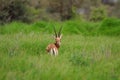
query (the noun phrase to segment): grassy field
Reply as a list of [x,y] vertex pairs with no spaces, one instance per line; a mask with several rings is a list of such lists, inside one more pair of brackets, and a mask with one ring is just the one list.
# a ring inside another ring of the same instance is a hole
[[[110,35],[110,31],[104,29],[99,26],[105,26],[109,26],[108,25],[101,23],[87,23],[81,26],[90,26],[90,29],[81,27],[79,27],[79,30],[75,28],[72,28],[72,26],[80,26],[81,23],[77,24],[73,22],[69,21],[62,24],[64,24],[62,43],[61,46],[59,50],[59,55],[55,57],[55,56],[48,55],[45,49],[48,44],[54,42],[52,34],[52,28],[49,27],[53,25],[50,23],[46,24],[45,22],[42,22],[28,25],[26,24],[15,22],[10,24],[4,25],[4,26],[0,28],[0,80],[120,80],[120,40],[119,33],[120,27],[116,23],[117,28],[113,27],[115,28],[109,27],[111,31],[111,36]],[[59,26],[60,24],[59,23],[55,23],[55,25]],[[95,25],[99,25],[97,27],[93,29]],[[104,33],[104,35],[102,34],[100,33]]]

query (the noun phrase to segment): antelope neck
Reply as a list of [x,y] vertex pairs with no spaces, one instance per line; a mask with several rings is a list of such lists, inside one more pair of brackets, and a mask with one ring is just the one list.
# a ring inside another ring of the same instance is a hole
[[60,46],[60,45],[56,43],[54,43],[58,49]]

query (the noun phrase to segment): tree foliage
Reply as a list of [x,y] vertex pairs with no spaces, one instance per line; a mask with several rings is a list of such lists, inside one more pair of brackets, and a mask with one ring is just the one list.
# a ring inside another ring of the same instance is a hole
[[0,0],[0,23],[4,23],[13,21],[14,20],[27,21],[28,19],[28,13],[26,12],[27,10],[27,6],[26,5],[27,1],[25,0]]
[[[120,7],[119,4],[120,2],[112,6],[108,4],[103,3],[103,1],[101,0],[0,0],[0,23],[4,23],[11,22],[15,20],[15,21],[17,20],[25,22],[41,20],[68,20],[72,18],[81,17],[86,19],[87,20],[98,21],[103,19],[107,16],[106,15],[110,16],[114,16],[119,17],[120,12],[119,7]],[[106,8],[105,7],[106,5],[110,7]],[[82,12],[82,16],[81,14]]]

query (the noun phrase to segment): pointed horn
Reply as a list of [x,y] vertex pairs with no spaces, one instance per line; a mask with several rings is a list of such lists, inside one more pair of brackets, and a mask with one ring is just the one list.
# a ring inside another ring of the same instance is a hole
[[55,37],[57,37],[57,33],[54,25],[54,29]]
[[62,25],[59,30],[58,36],[60,37],[62,29]]

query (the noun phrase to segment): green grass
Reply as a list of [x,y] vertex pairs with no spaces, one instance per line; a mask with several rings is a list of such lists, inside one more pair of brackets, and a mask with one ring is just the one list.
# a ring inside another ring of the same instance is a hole
[[120,36],[120,19],[110,18],[108,18],[100,22],[91,22],[79,20],[71,20],[63,22],[59,22],[51,21],[50,22],[42,21],[36,22],[32,24],[27,24],[19,22],[12,22],[12,23],[1,26],[0,27],[0,34],[13,34],[21,32],[27,34],[31,33],[32,32],[38,33],[36,32],[38,32],[50,34],[51,32],[53,35],[53,27],[54,25],[57,29],[58,30],[60,26],[63,26],[63,30],[62,33],[66,35],[70,35],[75,34],[75,35],[77,34],[87,36],[97,36],[101,35],[112,36]]
[[48,34],[34,33],[25,34],[23,33],[18,33],[16,34],[4,35],[0,35],[0,80],[51,80],[79,80],[120,80],[120,44],[120,38],[116,37],[98,36],[100,37],[92,37],[86,36],[88,37],[77,35],[64,35],[62,40],[62,44],[60,49],[59,51],[59,55],[55,57],[55,56],[48,55],[45,50],[46,46],[51,42],[53,42],[52,37],[52,36]]
[[[37,22],[33,24],[28,24],[17,22],[10,23],[0,27],[0,80],[120,80],[120,39],[119,35],[120,33],[120,29],[119,20],[113,21],[105,19],[104,21],[95,23],[93,22],[76,21],[56,22]],[[46,46],[50,43],[54,43],[53,37],[51,33],[53,33],[53,28],[52,30],[53,23],[55,24],[58,31],[59,26],[63,25],[63,32],[62,30],[63,35],[62,42],[61,46],[59,50],[59,55],[55,57],[48,54],[45,50]]]

